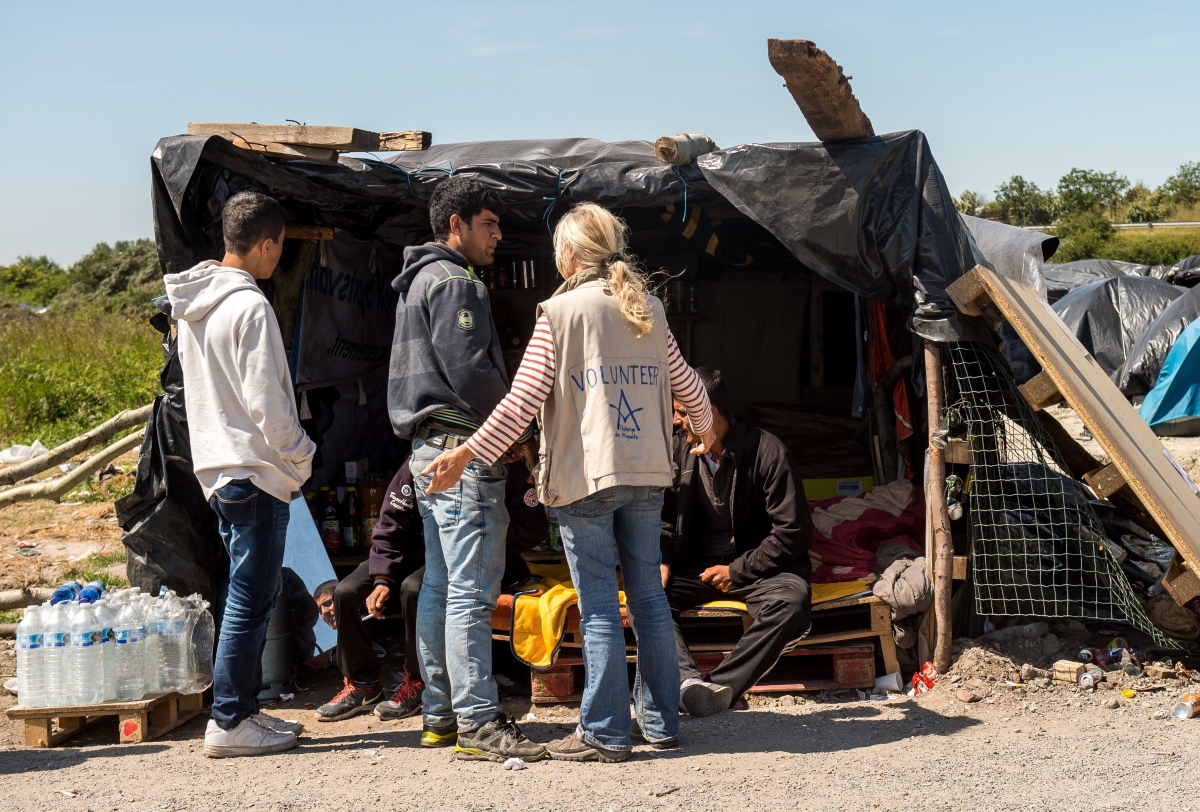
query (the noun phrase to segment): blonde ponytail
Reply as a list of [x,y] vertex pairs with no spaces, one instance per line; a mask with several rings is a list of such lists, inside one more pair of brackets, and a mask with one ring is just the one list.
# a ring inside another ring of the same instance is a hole
[[577,205],[559,221],[553,236],[556,264],[561,275],[566,278],[576,273],[595,268],[607,272],[607,285],[623,316],[644,335],[649,333],[653,326],[653,312],[645,279],[626,253],[628,229],[622,220],[597,204],[583,203]]

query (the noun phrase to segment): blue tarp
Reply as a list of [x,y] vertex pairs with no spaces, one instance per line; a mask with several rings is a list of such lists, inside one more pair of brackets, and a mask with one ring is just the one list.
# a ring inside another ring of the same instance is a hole
[[1156,385],[1146,396],[1138,413],[1159,436],[1200,436],[1200,319],[1187,326],[1173,345],[1158,376]]

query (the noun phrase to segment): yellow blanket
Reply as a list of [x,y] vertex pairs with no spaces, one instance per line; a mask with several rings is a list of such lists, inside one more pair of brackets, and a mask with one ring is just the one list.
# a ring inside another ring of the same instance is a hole
[[[512,615],[511,644],[515,656],[533,669],[546,669],[554,664],[563,639],[568,608],[578,603],[578,594],[571,581],[569,569],[566,565],[546,565],[530,564],[530,571],[542,580],[519,592],[514,599]],[[812,585],[812,603],[816,605],[859,592],[869,587],[868,580]],[[705,604],[703,608],[726,609],[746,612],[746,605],[740,601],[722,600]],[[621,590],[619,597],[621,605],[625,605],[625,593]]]

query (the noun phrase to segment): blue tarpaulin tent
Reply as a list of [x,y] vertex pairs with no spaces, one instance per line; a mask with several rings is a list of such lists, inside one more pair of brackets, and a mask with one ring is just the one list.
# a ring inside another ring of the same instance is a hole
[[1187,326],[1173,345],[1158,376],[1156,385],[1146,396],[1138,413],[1159,436],[1200,436],[1200,319]]

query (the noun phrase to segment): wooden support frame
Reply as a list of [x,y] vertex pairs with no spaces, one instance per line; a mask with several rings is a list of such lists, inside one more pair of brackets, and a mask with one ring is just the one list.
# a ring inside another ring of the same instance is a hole
[[300,157],[309,157],[321,153],[311,153],[304,150],[322,150],[329,152],[411,151],[429,149],[432,137],[427,131],[376,132],[349,127],[305,125],[241,123],[215,123],[193,122],[188,125],[188,135],[218,136],[249,149],[286,154],[286,151],[269,149],[272,145],[288,147],[297,151],[290,153]]
[[[939,672],[944,672],[950,665],[952,638],[951,600],[953,576],[953,544],[946,504],[944,483],[946,478],[944,452],[931,443],[929,447],[929,478],[926,491],[926,496],[933,533],[933,576],[935,632],[934,663]],[[937,344],[926,341],[924,354],[927,389],[928,424],[931,433],[942,419],[943,383],[941,351]]]
[[1115,465],[1109,464],[1083,475],[1083,480],[1096,494],[1098,498],[1105,499],[1126,485],[1125,479]]
[[56,746],[106,718],[117,716],[120,743],[137,743],[156,739],[192,719],[203,712],[202,694],[187,694],[169,693],[130,702],[109,702],[92,705],[27,708],[16,706],[5,711],[9,719],[24,720],[24,738],[26,746],[44,748]]
[[1018,388],[1034,410],[1038,411],[1060,402],[1064,399],[1053,379],[1043,370],[1026,383],[1019,386]]

